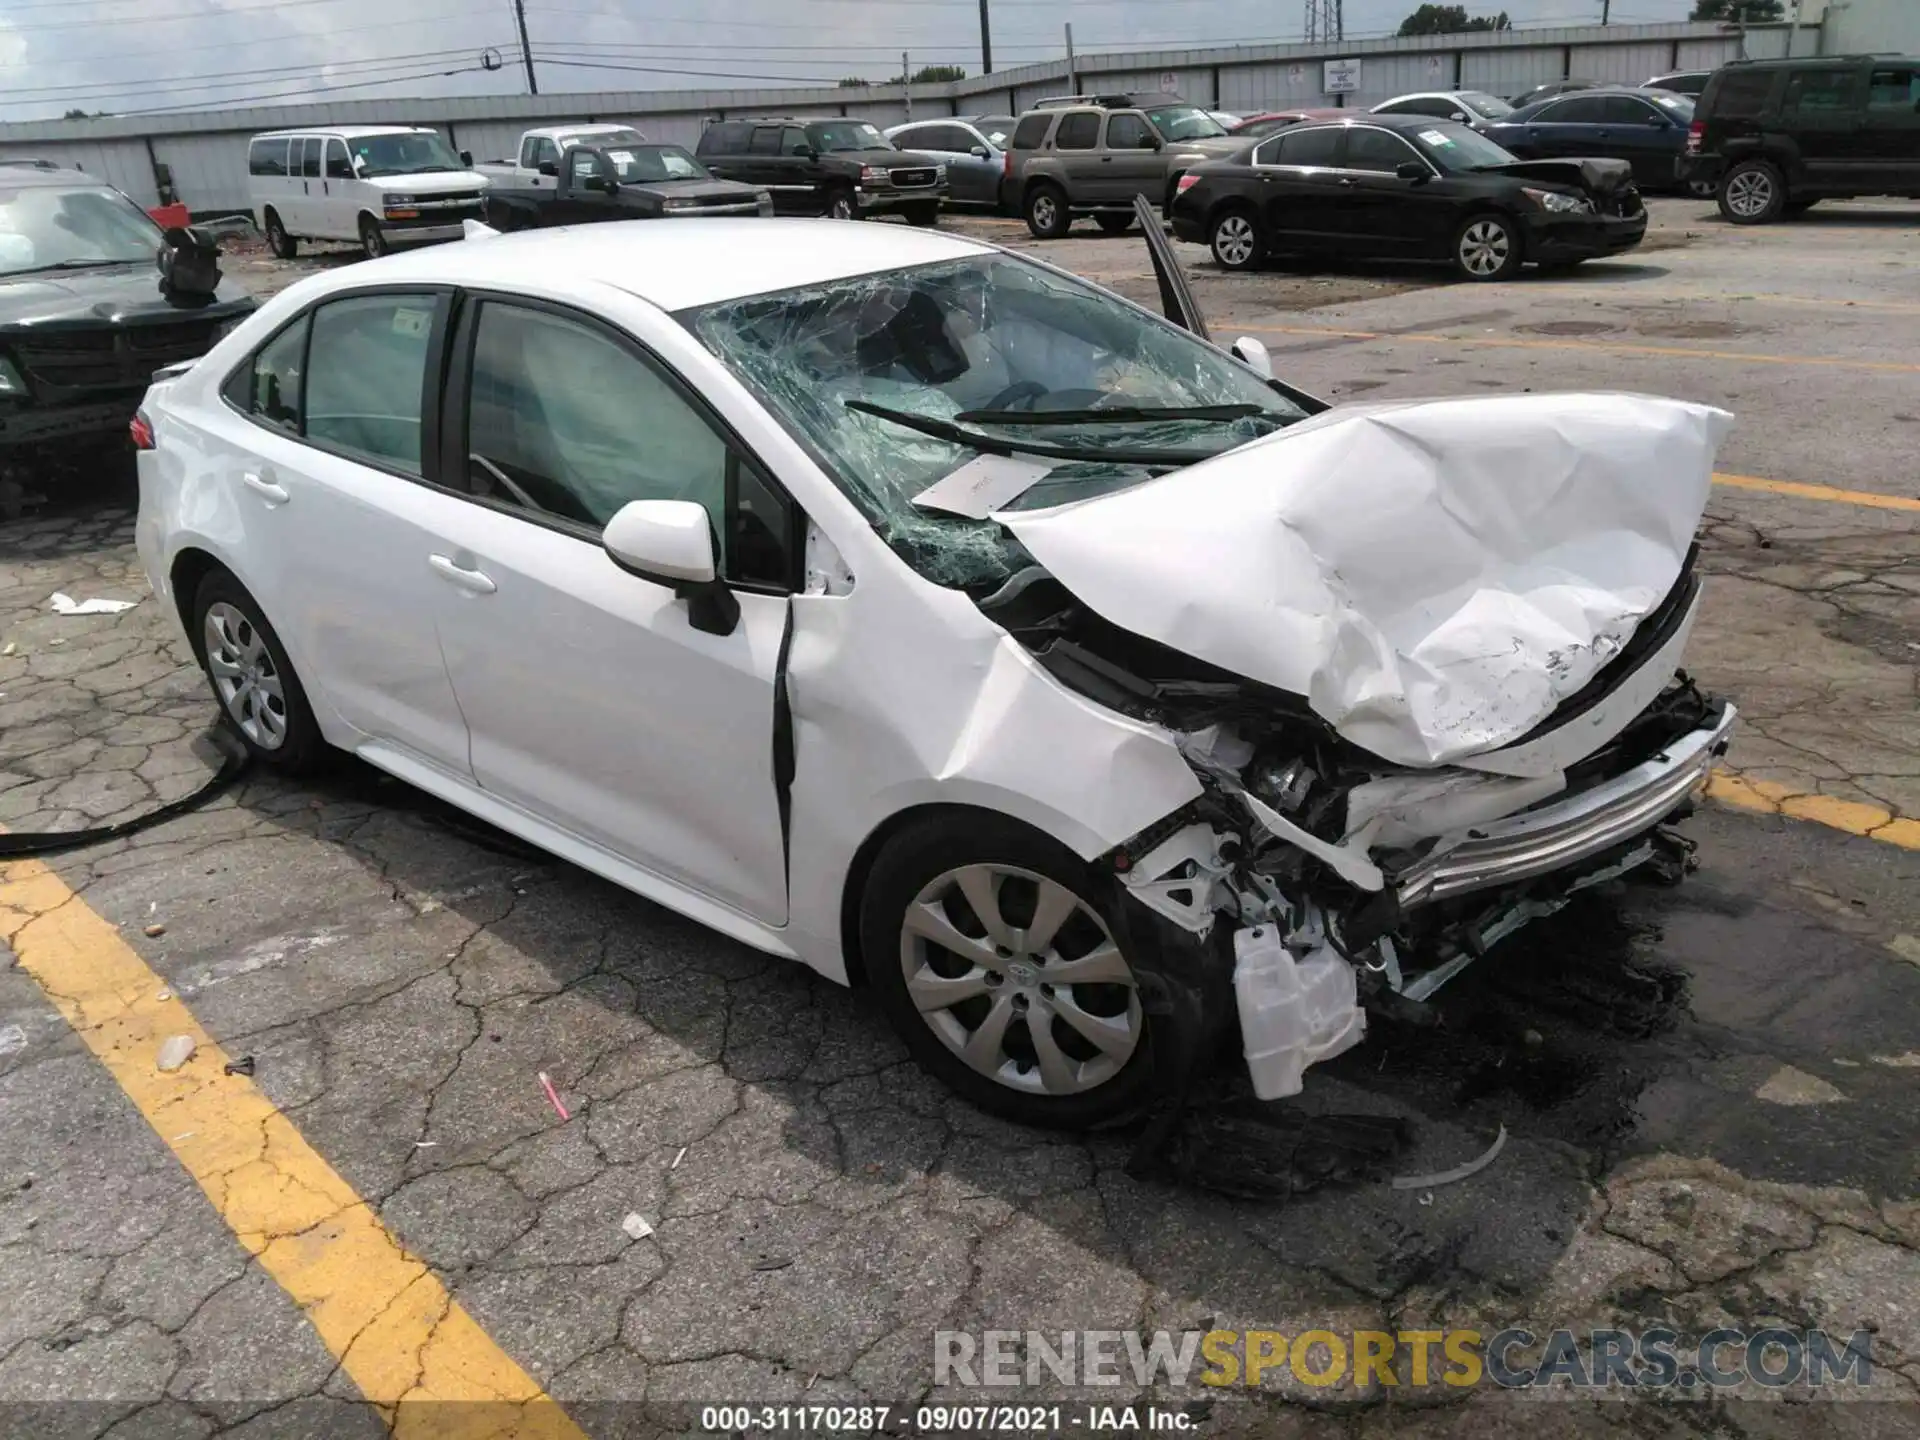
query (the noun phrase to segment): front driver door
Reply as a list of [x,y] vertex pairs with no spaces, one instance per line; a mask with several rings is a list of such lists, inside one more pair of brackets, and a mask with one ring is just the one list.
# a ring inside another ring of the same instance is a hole
[[[782,924],[786,914],[784,843],[774,775],[775,679],[791,589],[792,511],[706,411],[634,342],[573,311],[485,298],[464,317],[455,353],[469,357],[467,379],[456,378],[448,430],[467,460],[474,499],[449,530],[439,622],[454,688],[471,733],[473,773],[483,788],[571,834],[767,925]],[[618,569],[599,543],[602,527],[626,502],[639,499],[687,499],[707,506],[742,614],[730,635],[698,631],[672,589]]]
[[[1428,255],[1446,252],[1451,201],[1450,190],[1432,165],[1399,135],[1379,128],[1356,125],[1348,129],[1340,185],[1342,228],[1369,253],[1396,256]],[[1400,166],[1418,165],[1424,177],[1418,181],[1399,175]]]

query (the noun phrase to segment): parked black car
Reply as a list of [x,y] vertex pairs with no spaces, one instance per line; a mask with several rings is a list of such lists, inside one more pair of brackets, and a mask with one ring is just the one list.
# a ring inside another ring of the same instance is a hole
[[1722,215],[1735,224],[1761,224],[1801,214],[1822,199],[1885,196],[1920,198],[1920,59],[1870,55],[1812,59],[1732,62],[1716,70],[1698,104],[1686,146],[1685,174],[1689,180],[1714,189]]
[[[37,161],[0,161],[0,464],[38,462],[57,445],[61,451],[125,442],[129,424],[156,370],[203,354],[255,309],[255,300],[236,284],[219,276],[214,242],[193,231],[163,231],[125,195],[88,175]],[[162,251],[173,246],[161,270]]]
[[695,151],[717,177],[769,188],[777,211],[854,220],[871,214],[898,213],[917,225],[934,226],[948,189],[945,166],[936,155],[896,149],[875,126],[863,120],[752,119],[720,121],[705,129]]
[[1463,124],[1419,117],[1368,114],[1355,120],[1298,124],[1229,159],[1198,164],[1184,178],[1172,208],[1172,225],[1179,238],[1207,243],[1224,269],[1243,270],[1276,253],[1297,252],[1450,261],[1467,280],[1509,279],[1527,261],[1558,268],[1633,248],[1645,234],[1647,217],[1628,163],[1606,158],[1521,161]]
[[764,188],[718,178],[680,146],[648,143],[601,148],[588,146],[571,146],[552,167],[556,172],[552,188],[492,183],[483,198],[485,222],[502,231],[626,219],[773,214],[772,195]]
[[1685,188],[1680,172],[1685,144],[1694,113],[1692,101],[1670,92],[1644,89],[1611,88],[1586,90],[1539,101],[1485,128],[1483,133],[1519,158],[1608,157],[1628,161],[1642,190]]

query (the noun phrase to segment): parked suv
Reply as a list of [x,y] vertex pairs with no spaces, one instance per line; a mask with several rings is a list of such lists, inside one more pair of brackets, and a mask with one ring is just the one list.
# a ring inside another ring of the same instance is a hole
[[1056,238],[1066,235],[1074,218],[1091,215],[1106,233],[1121,234],[1134,222],[1133,200],[1139,194],[1158,207],[1170,204],[1178,178],[1192,164],[1230,154],[1249,145],[1247,137],[1232,137],[1202,109],[1172,95],[1116,95],[1059,97],[1044,101],[1018,121],[1008,150],[1007,198],[1018,207],[1035,237]]
[[718,122],[705,129],[695,153],[717,177],[769,188],[777,212],[857,219],[871,214],[898,213],[915,225],[934,226],[948,185],[945,165],[937,155],[896,149],[874,125],[858,119],[811,120],[764,118]]
[[1885,195],[1920,199],[1920,59],[1866,55],[1809,59],[1731,62],[1715,72],[1700,100],[1686,144],[1684,177],[1714,185],[1721,213],[1735,224],[1760,224],[1798,215],[1822,199]]

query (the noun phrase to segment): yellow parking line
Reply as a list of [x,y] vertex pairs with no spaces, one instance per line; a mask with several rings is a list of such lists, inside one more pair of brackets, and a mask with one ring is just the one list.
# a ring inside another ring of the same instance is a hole
[[[154,971],[50,869],[35,860],[0,866],[0,937],[207,1195],[236,1237],[302,1310],[349,1377],[399,1435],[528,1440],[585,1440],[570,1419],[527,1373],[488,1337],[421,1260],[408,1253],[361,1197],[331,1168],[248,1077],[223,1073],[228,1057]],[[192,1037],[198,1048],[182,1069],[163,1074],[155,1063],[161,1041],[178,1034]],[[424,1401],[466,1401],[465,1405],[426,1405]]]
[[1816,484],[1776,480],[1716,472],[1712,477],[1715,483],[1731,487],[1773,493],[1802,499],[1916,513],[1920,513],[1920,499],[1873,492],[1854,491]]
[[1741,809],[1811,821],[1842,831],[1913,850],[1920,850],[1920,820],[1898,817],[1883,807],[1798,791],[1778,782],[1745,778],[1733,770],[1715,770],[1705,792],[1710,799]]
[[1920,373],[1920,364],[1820,356],[1790,356],[1594,341],[1537,339],[1506,336],[1461,336],[1424,332],[1390,333],[1318,327],[1246,326],[1253,333],[1458,346],[1552,350],[1716,360],[1747,363],[1841,368],[1894,373]]
[[[1650,301],[1656,303],[1715,303],[1754,302],[1776,305],[1824,308],[1836,311],[1854,310],[1920,314],[1920,303],[1790,295],[1771,292],[1682,292],[1636,288],[1630,298],[1638,305]],[[1551,292],[1552,297],[1625,299],[1617,286],[1555,285]]]

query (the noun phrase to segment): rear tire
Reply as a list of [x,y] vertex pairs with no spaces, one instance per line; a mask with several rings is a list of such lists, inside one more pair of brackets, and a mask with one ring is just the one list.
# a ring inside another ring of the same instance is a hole
[[1126,233],[1134,225],[1134,217],[1130,214],[1100,214],[1095,217],[1097,225],[1102,232],[1109,235],[1118,235]]
[[217,568],[202,578],[193,598],[188,629],[193,650],[209,680],[226,726],[233,731],[255,760],[286,773],[308,772],[324,757],[327,748],[303,688],[281,642],[258,603],[231,573]]
[[362,215],[359,224],[359,235],[362,248],[368,259],[378,259],[390,253],[391,247],[387,237],[378,223],[370,216]]
[[[971,1103],[1018,1124],[1082,1130],[1119,1119],[1140,1108],[1152,1078],[1151,1039],[1135,976],[1112,937],[1120,930],[1107,910],[1111,885],[1058,842],[1004,816],[968,811],[931,816],[896,835],[879,854],[861,900],[861,951],[877,1000],[919,1064]],[[1049,901],[1057,918],[1047,944],[1024,948]],[[988,925],[970,897],[977,896],[996,912]],[[932,937],[944,931],[954,948]]]
[[265,235],[271,253],[278,259],[289,260],[296,258],[298,247],[297,239],[288,234],[277,212],[268,209],[265,214]]
[[1072,218],[1065,195],[1058,187],[1048,183],[1032,186],[1026,195],[1023,207],[1024,216],[1030,232],[1037,238],[1056,239],[1064,237],[1070,229]]
[[1748,160],[1733,165],[1721,179],[1717,194],[1718,206],[1724,218],[1737,225],[1753,225],[1771,223],[1779,219],[1788,202],[1787,189],[1782,175],[1776,167],[1766,161]]
[[1465,279],[1476,282],[1492,282],[1510,279],[1519,271],[1525,259],[1519,226],[1507,217],[1491,211],[1468,217],[1454,237],[1452,254],[1455,268]]
[[1266,244],[1257,217],[1247,209],[1235,206],[1218,211],[1209,221],[1208,242],[1215,260],[1225,271],[1242,272],[1257,268],[1266,256]]

